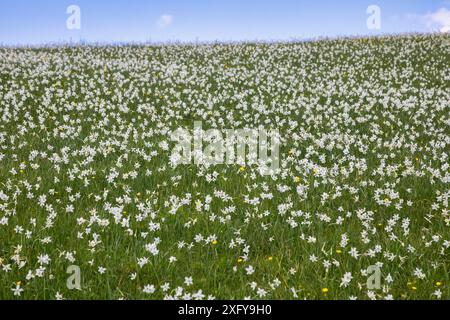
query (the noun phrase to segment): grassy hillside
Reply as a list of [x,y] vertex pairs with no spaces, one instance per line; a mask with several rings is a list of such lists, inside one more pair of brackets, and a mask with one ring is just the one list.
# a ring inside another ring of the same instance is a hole
[[[195,299],[199,298],[234,299],[450,299],[449,132],[449,35],[414,35],[400,37],[328,40],[302,43],[283,43],[41,48],[0,48],[0,299]],[[193,130],[194,121],[203,121],[203,129],[276,128],[281,134],[280,167],[272,176],[259,175],[256,163],[205,166],[192,163],[173,166],[170,158],[174,145],[169,132],[178,128]],[[368,267],[376,264],[381,272],[381,288],[367,288]],[[67,286],[71,264],[80,267],[81,290],[70,290]]]

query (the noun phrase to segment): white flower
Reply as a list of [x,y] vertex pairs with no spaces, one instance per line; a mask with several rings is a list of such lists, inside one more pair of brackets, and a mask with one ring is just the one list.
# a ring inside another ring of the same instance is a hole
[[346,272],[343,277],[342,277],[340,286],[347,287],[351,281],[352,279],[352,274],[350,272]]
[[51,260],[47,254],[43,255],[40,255],[38,258],[38,262],[42,265],[47,265],[50,261]]
[[193,281],[192,277],[185,277],[185,278],[184,282],[186,286],[189,286],[193,284]]
[[433,293],[434,297],[435,295],[437,299],[441,299],[442,293],[440,289],[438,289],[434,291]]
[[145,285],[143,289],[143,292],[149,294],[153,294],[155,291],[155,286],[153,285]]
[[249,265],[249,266],[245,268],[247,276],[248,275],[250,275],[254,273],[255,271],[253,267],[254,266]]
[[161,286],[161,290],[164,292],[168,291],[170,287],[170,284],[167,282],[162,285]]
[[261,298],[265,297],[267,295],[267,291],[261,288],[258,288],[257,291],[257,295]]
[[425,275],[422,270],[423,269],[417,268],[414,270],[414,274],[417,278],[422,279],[426,278],[425,277]]
[[14,296],[20,296],[24,290],[21,288],[20,283],[17,283],[15,287],[16,288],[11,289],[13,292]]

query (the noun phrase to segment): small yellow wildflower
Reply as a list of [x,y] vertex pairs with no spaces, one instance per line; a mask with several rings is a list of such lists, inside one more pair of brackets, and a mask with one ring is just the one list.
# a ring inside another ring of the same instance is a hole
[[441,286],[442,284],[442,283],[438,281],[437,283],[436,281],[436,286]]
[[295,177],[294,178],[294,182],[299,183],[301,179],[299,179],[301,178],[297,176]]
[[272,255],[271,257],[270,255],[268,258],[269,261],[272,261],[273,259]]
[[343,252],[339,249],[337,249],[336,252],[337,254],[341,254]]
[[219,242],[217,240],[213,240],[212,243],[214,245],[215,245]]
[[327,294],[329,292],[328,288],[324,287],[323,289],[322,287],[322,292],[323,294]]
[[245,167],[243,166],[241,166],[239,170],[242,172],[245,171]]

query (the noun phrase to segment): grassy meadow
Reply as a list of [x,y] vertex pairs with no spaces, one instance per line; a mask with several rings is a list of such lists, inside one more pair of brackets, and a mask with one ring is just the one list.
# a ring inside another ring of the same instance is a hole
[[[415,35],[323,40],[307,42],[48,47],[38,48],[0,48],[0,299],[450,299],[449,146],[450,142],[449,35]],[[280,131],[279,169],[271,175],[259,175],[256,163],[207,165],[187,164],[173,165],[170,159],[174,144],[169,134],[178,128],[192,129],[195,121],[202,121],[204,129],[255,128],[262,127]],[[377,266],[381,272],[380,287],[368,288],[369,266]],[[79,267],[80,289],[68,288],[69,266]]]

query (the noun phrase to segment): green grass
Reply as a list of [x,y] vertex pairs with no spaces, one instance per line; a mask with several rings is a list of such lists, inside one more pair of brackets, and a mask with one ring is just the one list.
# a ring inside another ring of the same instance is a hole
[[[73,47],[26,49],[0,48],[0,294],[0,299],[55,299],[57,293],[68,299],[161,299],[199,293],[219,299],[342,299],[355,298],[450,299],[450,220],[448,212],[449,180],[449,130],[448,35],[413,35],[409,36],[329,40],[299,43],[89,47]],[[203,120],[203,128],[216,127],[220,129],[254,127],[276,128],[281,132],[280,169],[273,177],[258,175],[255,166],[219,165],[206,168],[192,164],[171,168],[169,158],[173,145],[167,131],[181,127],[192,130],[195,121]],[[364,269],[381,262],[382,288],[368,290]],[[69,290],[66,285],[68,266],[77,264],[81,271],[81,290]],[[116,223],[108,207],[122,207],[127,224]],[[157,237],[160,241],[156,256],[145,249]],[[348,286],[341,286],[341,278],[349,271],[353,277]],[[190,199],[173,214],[170,209],[182,199]],[[203,203],[210,196],[209,208],[196,209],[197,200]],[[51,259],[48,264],[39,263],[38,256],[47,254]],[[227,202],[214,195],[219,190],[230,196]],[[155,285],[155,293],[142,292],[145,285]],[[15,297],[12,290],[19,282],[23,292]],[[112,169],[119,173],[112,183],[107,181]],[[352,247],[359,251],[357,259],[348,254]],[[149,260],[142,268],[137,263],[141,257]],[[39,197],[46,195],[45,206],[39,206]],[[162,140],[169,143],[168,151],[159,146]],[[340,241],[345,233],[349,241],[344,247]],[[167,282],[171,286],[165,293],[160,286]],[[207,175],[215,172],[218,177],[210,182]],[[187,276],[194,280],[190,287],[184,283]],[[260,198],[255,206],[244,200]],[[65,253],[72,253],[75,261],[68,261]],[[256,271],[251,275],[245,271],[250,265]],[[297,188],[305,188],[306,195],[298,194]],[[258,295],[258,288],[266,290],[266,295]],[[272,194],[272,199],[262,199],[263,194]],[[99,267],[106,267],[104,275],[98,272]],[[183,288],[183,294],[176,294],[178,286]],[[414,274],[418,268],[425,276]],[[35,275],[40,267],[43,276]],[[66,212],[70,204],[74,212]]]

